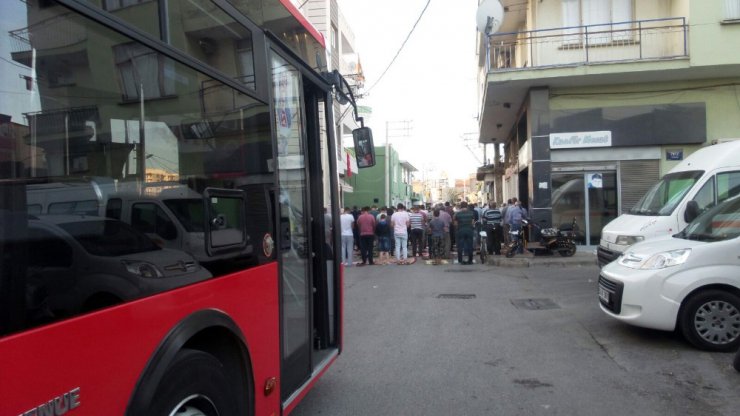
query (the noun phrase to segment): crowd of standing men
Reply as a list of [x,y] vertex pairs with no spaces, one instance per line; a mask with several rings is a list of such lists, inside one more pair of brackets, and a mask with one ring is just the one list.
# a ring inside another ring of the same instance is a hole
[[[512,198],[499,208],[496,202],[490,202],[488,207],[468,203],[464,201],[455,206],[448,202],[425,208],[417,205],[407,211],[405,205],[400,203],[395,207],[364,207],[360,209],[345,207],[340,217],[342,262],[346,266],[382,265],[393,264],[403,265],[415,263],[417,258],[429,258],[435,265],[449,259],[456,248],[458,264],[472,264],[474,250],[479,241],[480,230],[485,231],[488,254],[501,254],[501,246],[508,241],[509,232],[521,230],[523,218],[527,218],[527,211],[516,198]],[[354,251],[359,251],[361,262],[354,262]],[[327,227],[327,243],[331,244],[330,231]],[[326,223],[331,224],[330,214],[326,212]]]

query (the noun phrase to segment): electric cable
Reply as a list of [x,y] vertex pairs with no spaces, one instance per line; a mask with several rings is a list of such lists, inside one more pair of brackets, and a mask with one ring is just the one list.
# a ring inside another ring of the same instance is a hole
[[410,31],[398,50],[386,68],[372,86],[368,88],[365,92],[366,94],[370,92],[381,80],[388,71],[399,55],[420,21],[424,15],[431,1],[432,0],[427,0],[427,2],[416,21],[412,27]]

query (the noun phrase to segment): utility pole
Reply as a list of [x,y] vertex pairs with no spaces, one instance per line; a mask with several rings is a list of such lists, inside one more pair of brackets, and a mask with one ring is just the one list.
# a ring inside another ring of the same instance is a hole
[[392,205],[391,192],[391,182],[390,178],[392,173],[390,151],[391,147],[390,140],[392,138],[410,137],[412,120],[403,120],[401,121],[386,121],[385,162],[386,167],[385,182],[385,189],[386,207],[390,207]]

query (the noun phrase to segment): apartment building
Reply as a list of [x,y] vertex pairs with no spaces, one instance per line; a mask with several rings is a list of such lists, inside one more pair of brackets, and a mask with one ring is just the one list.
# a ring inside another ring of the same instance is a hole
[[477,177],[485,181],[485,190],[498,202],[516,196],[528,207],[533,218],[557,225],[576,218],[585,234],[582,244],[597,245],[603,225],[630,208],[660,176],[701,146],[740,137],[740,37],[740,0],[664,0],[646,1],[624,0],[501,0],[505,12],[501,28],[489,36],[479,34],[480,143],[493,144],[494,162],[480,168]]

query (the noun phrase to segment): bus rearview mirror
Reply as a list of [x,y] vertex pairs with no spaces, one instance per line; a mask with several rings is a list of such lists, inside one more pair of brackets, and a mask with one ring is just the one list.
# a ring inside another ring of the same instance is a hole
[[376,162],[375,157],[375,151],[372,134],[372,130],[368,127],[362,127],[352,131],[356,158],[358,168],[365,168],[375,166]]

